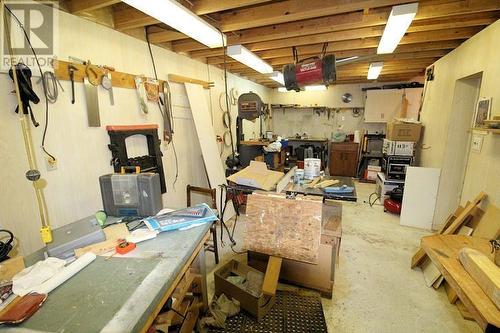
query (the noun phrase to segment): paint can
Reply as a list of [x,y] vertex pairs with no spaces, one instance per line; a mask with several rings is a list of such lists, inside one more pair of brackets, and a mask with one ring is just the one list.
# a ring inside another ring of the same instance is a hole
[[321,160],[316,158],[308,158],[304,159],[304,178],[310,180],[320,175],[321,164]]
[[302,183],[302,182],[304,178],[304,169],[296,169],[294,173],[294,184],[298,184]]

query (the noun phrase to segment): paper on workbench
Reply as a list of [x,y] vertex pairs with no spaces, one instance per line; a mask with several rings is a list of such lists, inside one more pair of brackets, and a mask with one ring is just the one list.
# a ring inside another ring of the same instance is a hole
[[13,293],[19,296],[24,296],[32,291],[37,287],[54,276],[60,271],[62,270],[67,261],[53,257],[50,257],[24,269],[13,277]]

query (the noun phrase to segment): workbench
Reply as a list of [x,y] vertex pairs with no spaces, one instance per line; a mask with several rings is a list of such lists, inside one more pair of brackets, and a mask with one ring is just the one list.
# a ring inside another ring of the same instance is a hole
[[351,193],[340,194],[326,193],[320,188],[308,188],[307,185],[309,184],[296,184],[292,182],[287,185],[284,190],[288,194],[294,193],[298,194],[311,195],[322,196],[326,199],[345,201],[350,201],[357,202],[357,196],[355,186],[352,177],[334,176],[324,176],[321,181],[330,180],[338,180],[340,182],[331,186],[339,187],[345,185],[354,188],[353,192]]
[[458,259],[458,254],[461,249],[465,247],[477,250],[491,257],[491,247],[488,240],[477,237],[458,235],[434,235],[421,238],[421,246],[428,256],[439,270],[447,282],[456,293],[458,297],[468,311],[484,332],[497,332],[500,328],[500,311],[471,276],[467,272]]
[[[171,296],[184,275],[193,271],[201,276],[200,288],[202,296],[203,308],[207,310],[208,304],[206,289],[206,275],[204,251],[204,244],[208,237],[211,224],[209,223],[194,228],[161,233],[155,238],[138,244],[136,249],[122,256],[99,257],[81,271],[49,294],[47,300],[33,316],[18,326],[0,326],[1,332],[75,332],[146,332],[151,325],[167,299]],[[43,252],[40,251],[26,258],[27,265],[43,259]]]

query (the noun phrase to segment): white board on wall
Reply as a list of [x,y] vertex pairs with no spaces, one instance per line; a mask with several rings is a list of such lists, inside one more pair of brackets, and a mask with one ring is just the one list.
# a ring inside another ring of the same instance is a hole
[[440,178],[441,169],[437,168],[411,167],[407,167],[400,222],[401,225],[415,227],[429,230],[432,229],[432,225],[436,201]]
[[[202,153],[205,166],[211,188],[217,188],[217,207],[221,213],[220,200],[220,190],[219,185],[223,184],[227,184],[223,163],[219,156],[219,149],[217,145],[215,131],[212,125],[211,116],[208,104],[203,87],[197,84],[185,83],[186,90],[196,130]],[[224,213],[224,221],[234,216],[235,212],[231,201],[229,202]],[[200,164],[200,169],[204,166]],[[225,195],[222,199],[225,200]]]
[[399,115],[402,107],[402,102],[403,90],[393,89],[388,89],[386,90],[368,90],[367,92],[364,117],[365,117],[365,122],[370,123],[370,122],[379,123],[385,123],[393,119],[395,115]]

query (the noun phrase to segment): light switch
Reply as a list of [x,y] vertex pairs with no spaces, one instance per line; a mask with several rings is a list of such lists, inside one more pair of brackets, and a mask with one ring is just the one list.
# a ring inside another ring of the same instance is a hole
[[481,152],[483,141],[483,136],[475,135],[472,138],[472,151],[477,152]]

